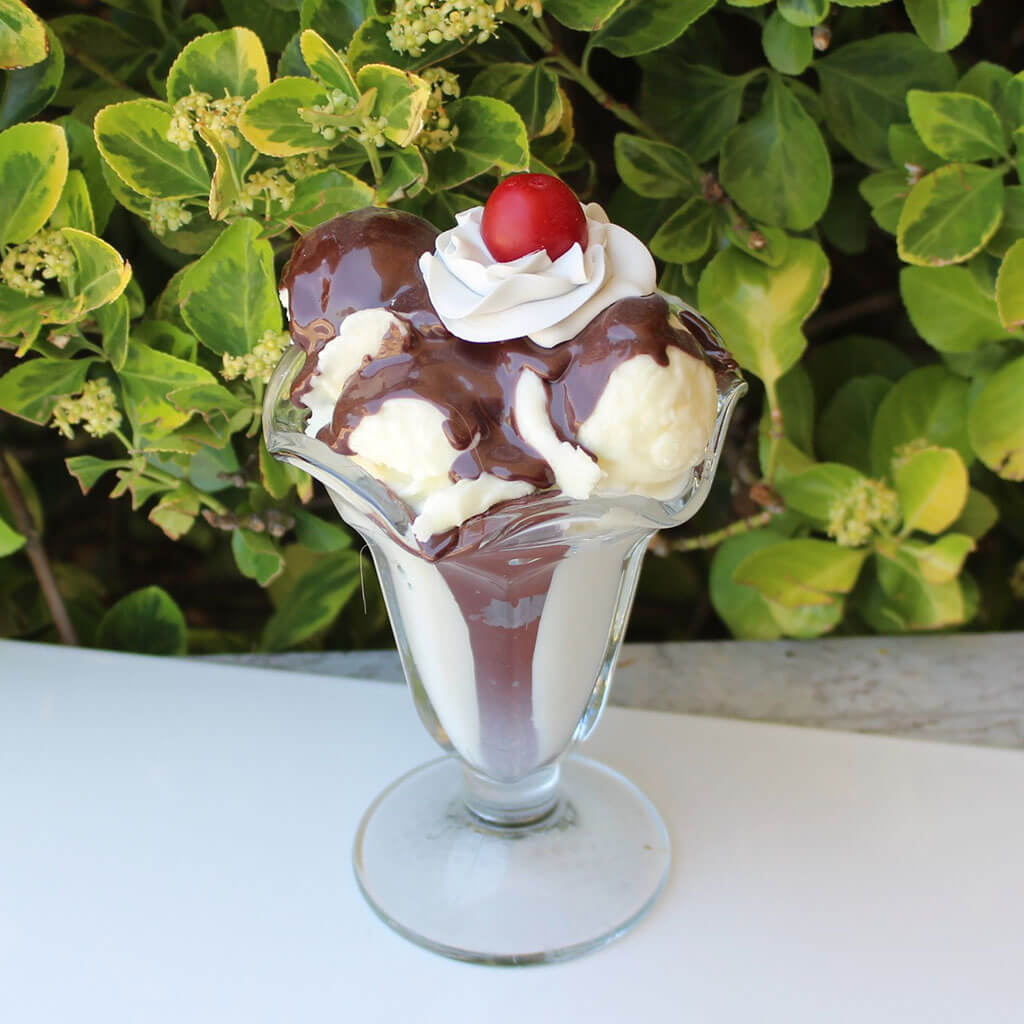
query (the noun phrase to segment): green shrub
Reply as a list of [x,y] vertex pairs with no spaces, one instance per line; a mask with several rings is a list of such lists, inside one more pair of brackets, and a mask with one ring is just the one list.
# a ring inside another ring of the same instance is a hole
[[755,386],[734,427],[714,495],[694,525],[658,540],[644,576],[633,636],[654,639],[723,633],[707,603],[736,637],[1021,626],[1024,585],[1024,76],[1006,69],[1023,64],[1014,3],[989,0],[462,0],[236,0],[67,4],[45,23],[18,0],[0,0],[0,410],[0,582],[0,636],[77,636],[85,643],[156,652],[382,643],[388,634],[379,593],[361,575],[359,547],[302,475],[269,459],[259,439],[259,407],[268,373],[287,340],[275,284],[296,234],[370,202],[410,210],[442,225],[484,199],[500,175],[529,168],[558,174],[649,243],[660,262],[662,287],[697,304],[719,328]]

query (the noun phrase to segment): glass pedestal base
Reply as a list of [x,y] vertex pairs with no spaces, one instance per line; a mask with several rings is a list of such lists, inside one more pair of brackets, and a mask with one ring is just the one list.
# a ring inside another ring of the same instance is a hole
[[622,775],[594,761],[570,755],[561,761],[560,797],[552,814],[533,824],[514,827],[491,826],[468,811],[463,801],[463,772],[459,761],[447,756],[404,775],[381,794],[366,812],[356,835],[353,857],[356,877],[367,900],[381,918],[403,936],[431,950],[459,960],[498,965],[517,965],[568,960],[620,937],[652,907],[666,880],[671,846],[663,821],[647,797]]

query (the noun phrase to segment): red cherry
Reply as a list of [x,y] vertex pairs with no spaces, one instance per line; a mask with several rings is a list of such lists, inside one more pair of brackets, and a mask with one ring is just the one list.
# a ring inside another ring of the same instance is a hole
[[499,262],[509,262],[544,248],[552,260],[557,259],[578,242],[584,250],[587,246],[588,236],[586,217],[573,191],[554,176],[536,173],[525,173],[508,177],[495,188],[485,206],[481,224],[482,237],[492,256]]

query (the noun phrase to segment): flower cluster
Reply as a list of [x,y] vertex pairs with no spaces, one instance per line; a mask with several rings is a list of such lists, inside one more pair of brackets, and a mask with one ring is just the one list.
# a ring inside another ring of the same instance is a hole
[[284,158],[283,165],[285,171],[295,182],[320,169],[320,165],[321,153],[314,151],[312,152]]
[[118,429],[122,422],[122,416],[117,407],[115,394],[107,379],[86,381],[79,395],[62,397],[55,405],[52,415],[52,424],[61,434],[70,439],[74,436],[73,426],[80,423],[88,434],[94,437],[101,437]]
[[193,92],[178,100],[175,104],[170,126],[167,132],[167,139],[182,149],[188,149],[194,140],[195,133],[199,128],[217,136],[230,148],[237,148],[242,141],[236,127],[246,101],[244,97],[230,96],[214,99],[208,93]]
[[178,200],[171,200],[153,199],[150,203],[147,221],[154,234],[162,237],[168,230],[175,231],[191,222],[193,214]]
[[289,208],[294,198],[295,182],[286,176],[286,169],[269,169],[250,174],[245,180],[241,194],[231,207],[230,213],[235,214],[251,211],[258,200],[263,199],[269,211],[269,206],[272,201],[279,201],[284,211]]
[[424,126],[415,140],[416,145],[433,153],[453,146],[458,134],[458,127],[452,125],[444,106],[445,98],[458,98],[461,91],[456,74],[437,66],[423,72],[422,77],[431,86]]
[[387,34],[390,45],[394,50],[416,56],[422,55],[425,45],[467,39],[482,43],[495,33],[497,25],[496,11],[501,0],[494,3],[484,0],[396,0],[395,9]]
[[241,356],[235,356],[225,353],[223,357],[222,377],[229,381],[241,377],[246,380],[259,380],[265,383],[269,381],[270,377],[290,339],[288,332],[271,330],[265,332],[249,354]]
[[867,542],[874,530],[890,530],[897,525],[900,515],[900,508],[897,494],[880,480],[863,479],[831,506],[827,533],[842,547],[857,547]]
[[63,234],[57,230],[45,229],[38,232],[26,241],[8,248],[0,262],[0,281],[12,289],[31,296],[42,295],[45,280],[65,279],[73,273],[75,266],[73,251]]
[[[334,89],[329,93],[327,102],[323,104],[314,104],[310,109],[314,112],[327,115],[340,114],[347,114],[355,104],[354,99],[340,89]],[[314,124],[312,128],[329,142],[334,141],[337,136],[338,130],[335,125],[327,124]]]

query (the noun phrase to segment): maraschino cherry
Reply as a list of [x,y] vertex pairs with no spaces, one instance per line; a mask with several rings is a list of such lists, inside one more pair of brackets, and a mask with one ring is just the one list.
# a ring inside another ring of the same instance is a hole
[[485,206],[481,224],[482,237],[491,255],[499,262],[509,262],[542,249],[555,261],[577,242],[586,250],[588,235],[586,217],[573,191],[557,178],[541,173],[523,173],[506,178],[493,191]]

